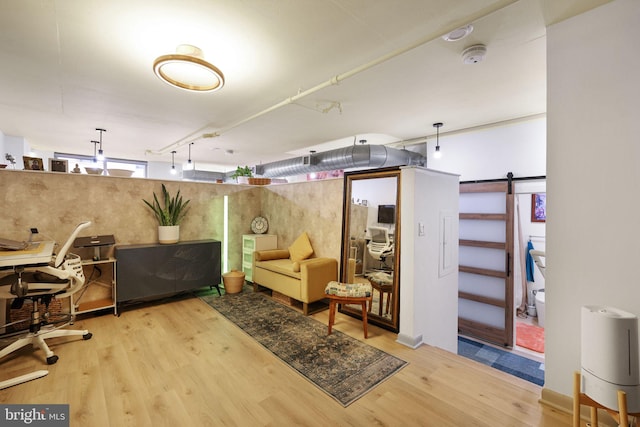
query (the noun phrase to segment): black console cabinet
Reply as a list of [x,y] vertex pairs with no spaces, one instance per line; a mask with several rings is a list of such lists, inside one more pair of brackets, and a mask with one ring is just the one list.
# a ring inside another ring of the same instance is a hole
[[150,299],[209,286],[217,287],[221,281],[221,242],[216,240],[201,240],[197,241],[187,241],[171,244],[116,245],[115,254],[117,261],[117,280],[118,286],[117,303],[140,299]]

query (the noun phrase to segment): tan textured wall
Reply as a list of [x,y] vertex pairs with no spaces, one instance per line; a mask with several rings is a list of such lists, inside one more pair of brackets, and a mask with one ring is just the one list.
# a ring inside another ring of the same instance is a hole
[[[30,227],[37,227],[42,235],[63,243],[76,225],[83,220],[91,220],[93,224],[84,235],[114,234],[118,244],[152,243],[157,241],[157,224],[151,211],[141,200],[152,200],[153,192],[160,193],[162,181],[157,180],[30,171],[0,170],[0,237],[22,240],[27,238]],[[339,259],[342,210],[342,180],[330,180],[264,187],[180,181],[166,181],[165,185],[172,194],[179,190],[185,199],[190,199],[190,211],[181,225],[181,240],[215,239],[223,241],[223,196],[229,195],[229,267],[240,269],[241,265],[241,235],[250,233],[250,222],[256,216],[262,214],[270,220],[270,233],[279,235],[279,247],[286,247],[303,231],[309,231],[315,250],[322,256],[331,256]]]
[[278,248],[288,248],[304,230],[308,233],[316,256],[325,257],[332,257],[340,261],[342,223],[343,179],[328,179],[330,180],[314,181],[270,186],[266,187],[262,202],[263,214],[269,221],[269,233],[278,235]]

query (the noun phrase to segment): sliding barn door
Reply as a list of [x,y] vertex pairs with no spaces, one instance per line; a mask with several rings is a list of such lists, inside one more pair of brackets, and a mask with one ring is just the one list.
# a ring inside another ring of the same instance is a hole
[[514,244],[513,221],[513,195],[510,182],[489,182],[487,183],[461,183],[460,190],[459,292],[459,333],[466,335],[473,336],[486,341],[509,347],[513,346],[514,305],[513,286],[513,250]]

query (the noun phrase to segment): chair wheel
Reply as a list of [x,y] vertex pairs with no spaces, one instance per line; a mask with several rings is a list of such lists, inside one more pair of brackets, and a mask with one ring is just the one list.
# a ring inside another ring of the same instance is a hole
[[58,360],[58,356],[56,355],[55,355],[48,357],[46,360],[48,365],[50,365],[55,364]]
[[83,339],[86,340],[88,340],[92,338],[92,333],[88,332],[90,333],[86,333],[88,334],[83,335]]

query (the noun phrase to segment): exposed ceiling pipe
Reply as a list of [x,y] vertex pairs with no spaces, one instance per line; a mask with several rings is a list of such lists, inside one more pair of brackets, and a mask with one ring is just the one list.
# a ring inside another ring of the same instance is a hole
[[382,145],[352,145],[347,147],[309,155],[256,166],[256,174],[268,177],[283,177],[323,171],[347,169],[376,168],[409,165],[425,166],[426,158],[419,153],[387,147]]
[[341,81],[351,77],[432,41],[440,38],[443,34],[447,34],[461,25],[469,23],[492,14],[500,10],[509,5],[517,2],[517,0],[504,0],[498,2],[490,7],[468,17],[468,22],[461,23],[459,22],[452,23],[444,32],[432,33],[404,47],[395,50],[378,58],[336,76],[307,90],[300,92],[293,96],[287,98],[280,102],[257,113],[220,129],[213,133],[203,134],[204,131],[214,126],[215,123],[209,123],[196,130],[183,138],[158,150],[145,150],[149,154],[164,154],[203,137],[216,137],[243,124],[297,101],[332,85],[337,85]]

